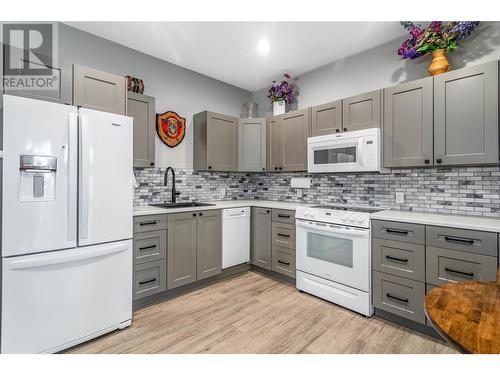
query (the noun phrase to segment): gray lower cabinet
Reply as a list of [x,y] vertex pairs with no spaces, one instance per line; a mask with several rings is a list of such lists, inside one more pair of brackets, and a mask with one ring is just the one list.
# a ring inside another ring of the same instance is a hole
[[286,248],[294,250],[295,248],[295,224],[286,224],[279,222],[272,222],[272,242],[273,246],[277,246],[279,247]]
[[376,271],[373,271],[373,305],[378,308],[417,322],[425,324],[424,302],[425,292],[425,283],[396,276]]
[[271,209],[256,207],[251,207],[251,264],[270,270],[272,267],[271,258],[272,260],[272,232]]
[[382,90],[378,90],[348,98],[342,100],[343,109],[342,110],[342,125],[343,131],[354,131],[372,128],[381,127],[382,119]]
[[238,150],[239,154],[238,161],[238,171],[253,172],[266,171],[266,119],[262,118],[255,118],[253,119],[240,119],[238,127]]
[[318,136],[342,132],[342,100],[337,100],[324,104],[311,107],[311,136]]
[[412,167],[433,165],[433,76],[392,87],[384,90],[383,166],[387,168],[396,167]]
[[196,256],[197,272],[197,280],[204,279],[222,273],[222,233],[221,210],[201,211],[198,214],[196,226],[197,248]]
[[222,233],[221,214],[220,210],[209,210],[200,212],[189,212],[170,214],[168,216],[168,240],[167,263],[168,267],[167,278],[167,289],[171,289],[185,285],[221,273],[222,259]]
[[127,101],[127,116],[133,117],[133,167],[147,167],[154,166],[155,162],[155,98],[150,96],[143,95],[132,92],[128,92]]
[[193,122],[194,128],[193,141],[194,157],[193,164],[195,170],[234,171],[238,171],[238,119],[234,117],[206,111],[193,115]]
[[434,81],[434,154],[436,164],[450,165],[492,163],[497,163],[499,155],[498,129],[499,125],[499,83],[498,60],[489,63],[452,71],[435,76]]
[[268,170],[273,171],[307,171],[307,139],[309,135],[310,125],[310,109],[306,108],[277,116],[269,120],[268,125],[268,153],[269,157]]
[[166,291],[166,264],[165,260],[159,260],[157,261],[145,263],[134,266],[133,286],[133,293],[134,291],[133,299],[136,300]]
[[289,277],[295,278],[296,271],[295,258],[295,250],[283,247],[272,245],[272,271],[274,271]]
[[167,258],[168,262],[167,279],[167,286],[168,290],[194,282],[197,278],[197,267],[196,263],[197,257],[197,231],[196,227],[197,219],[197,213],[193,212],[168,214],[168,245]]
[[127,93],[126,88],[125,78],[95,69],[74,64],[73,67],[73,105],[95,110],[124,115],[126,114],[126,97]]
[[133,242],[134,260],[134,264],[139,264],[162,259],[166,259],[167,239],[165,230],[156,231],[139,233],[134,234]]
[[420,224],[407,223],[381,220],[371,220],[372,228],[372,237],[377,238],[401,242],[425,245],[425,226]]

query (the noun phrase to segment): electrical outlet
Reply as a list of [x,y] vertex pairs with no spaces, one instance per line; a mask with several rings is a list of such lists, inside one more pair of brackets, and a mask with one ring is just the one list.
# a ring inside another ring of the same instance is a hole
[[396,192],[395,195],[396,199],[396,203],[400,204],[404,204],[405,200],[404,196],[404,192]]

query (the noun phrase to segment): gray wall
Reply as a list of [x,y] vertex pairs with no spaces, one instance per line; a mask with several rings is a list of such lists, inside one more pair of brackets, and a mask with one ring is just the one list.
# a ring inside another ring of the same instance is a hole
[[[298,108],[303,108],[324,103],[332,100],[339,99],[395,85],[402,82],[414,80],[428,76],[427,70],[431,60],[430,56],[414,60],[401,60],[397,54],[397,49],[405,38],[399,38],[380,46],[332,63],[299,76],[297,82],[300,92],[298,99]],[[451,70],[492,60],[500,59],[500,22],[483,22],[464,42],[459,48],[448,56],[451,66]],[[265,96],[267,88],[253,93],[253,101],[259,102],[259,115],[264,117],[272,115],[271,107],[268,100]]]
[[171,149],[164,145],[156,136],[156,165],[160,167],[173,166],[180,168],[192,168],[193,162],[192,115],[203,110],[209,110],[239,117],[242,104],[251,100],[251,93],[247,91],[164,61],[63,24],[59,24],[59,59],[66,64],[75,63],[91,67],[122,76],[129,75],[143,79],[145,83],[145,94],[156,98],[156,112],[161,113],[171,109],[187,119],[187,130],[186,137],[178,147]]

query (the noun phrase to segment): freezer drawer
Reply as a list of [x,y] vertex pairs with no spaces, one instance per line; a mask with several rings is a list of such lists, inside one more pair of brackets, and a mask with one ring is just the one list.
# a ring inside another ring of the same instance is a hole
[[2,316],[1,349],[3,353],[28,353],[57,352],[117,328],[123,327],[129,324],[132,316],[132,241],[128,240],[109,244],[3,259]]

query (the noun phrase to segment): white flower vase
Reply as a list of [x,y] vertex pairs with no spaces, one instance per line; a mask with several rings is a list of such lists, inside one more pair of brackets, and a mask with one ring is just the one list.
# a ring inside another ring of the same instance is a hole
[[278,115],[283,114],[286,112],[286,105],[285,100],[280,100],[282,101],[277,101],[273,102],[273,114],[274,116]]

